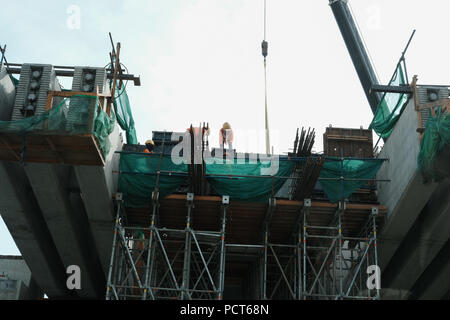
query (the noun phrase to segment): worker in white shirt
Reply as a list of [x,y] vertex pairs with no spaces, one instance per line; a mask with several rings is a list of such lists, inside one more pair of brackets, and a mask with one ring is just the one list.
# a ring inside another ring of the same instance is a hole
[[227,122],[225,122],[219,132],[219,141],[220,149],[224,149],[224,145],[227,144],[230,152],[233,152],[233,148],[232,146],[234,138],[233,129],[232,131],[231,125]]

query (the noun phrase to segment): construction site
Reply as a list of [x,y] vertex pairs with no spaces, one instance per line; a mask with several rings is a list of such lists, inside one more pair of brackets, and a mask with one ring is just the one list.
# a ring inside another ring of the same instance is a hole
[[[344,42],[359,80],[374,118],[367,128],[336,127],[331,123],[327,128],[311,128],[306,117],[300,123],[291,139],[289,150],[275,154],[269,140],[267,89],[264,106],[257,106],[260,114],[265,107],[265,153],[242,152],[233,148],[234,132],[229,122],[221,127],[219,147],[210,140],[210,123],[200,115],[197,123],[186,123],[187,130],[182,132],[154,129],[150,140],[138,142],[133,117],[133,97],[127,95],[127,88],[141,86],[141,78],[125,68],[121,56],[122,45],[109,34],[111,48],[106,66],[62,66],[11,61],[6,45],[0,47],[0,213],[22,257],[0,256],[0,299],[48,299],[144,300],[315,300],[450,299],[450,86],[439,84],[420,84],[418,75],[408,73],[406,54],[414,38],[415,29],[407,40],[388,84],[379,83],[351,11],[346,0],[330,0],[328,4],[337,23],[336,33]],[[79,286],[69,287],[68,270],[75,265],[81,272]],[[261,49],[265,69],[269,53],[264,24],[264,38]],[[313,151],[319,133],[323,138],[323,153]],[[72,87],[65,90],[60,83],[61,78],[70,79]]]

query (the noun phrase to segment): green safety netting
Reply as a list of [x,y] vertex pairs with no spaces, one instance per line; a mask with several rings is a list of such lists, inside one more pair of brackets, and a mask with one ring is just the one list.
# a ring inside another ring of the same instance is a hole
[[[218,176],[209,176],[208,180],[216,192],[221,195],[229,195],[232,200],[260,202],[266,202],[273,194],[273,197],[287,180],[275,177],[287,177],[291,175],[294,167],[293,161],[276,161],[272,162],[268,161],[263,162],[259,161],[251,161],[242,159],[240,160],[235,160],[230,163],[225,162],[224,164],[216,163],[206,164],[206,175],[220,175]],[[270,168],[273,163],[275,169],[273,172],[274,179],[270,177]],[[251,177],[229,177],[230,175],[255,176],[255,178]],[[266,169],[268,172],[263,172],[266,177],[262,178],[256,176],[262,176],[262,169]]]
[[[213,189],[220,195],[229,195],[231,200],[255,202],[266,202],[271,196],[275,196],[286,181],[286,177],[291,176],[294,168],[294,161],[276,161],[272,172],[271,162],[251,161],[247,159],[236,159],[223,162],[206,162],[206,172],[207,178]],[[122,153],[120,161],[119,190],[124,196],[125,205],[131,207],[149,207],[151,195],[155,188],[159,166],[161,170],[158,185],[161,199],[174,192],[182,185],[187,183],[187,164],[174,164],[169,156],[165,156],[161,158],[157,155],[133,153]],[[377,172],[385,159],[353,159],[327,158],[320,175],[320,182],[329,200],[334,203],[349,197],[354,191],[367,184],[367,180],[374,179]]]
[[[276,194],[286,180],[275,177],[290,176],[293,169],[293,163],[289,161],[279,161],[278,168],[274,178],[268,177],[260,178],[256,177],[261,175],[261,169],[270,168],[271,164],[269,161],[265,162],[256,161],[252,163],[247,160],[243,163],[239,163],[245,160],[236,160],[230,163],[206,163],[206,174],[215,176],[208,176],[208,180],[216,192],[221,195],[229,195],[234,200],[260,202],[267,201],[272,194]],[[143,154],[122,153],[120,161],[119,191],[123,193],[126,206],[135,207],[148,206],[153,191],[155,187],[157,174],[161,157]],[[164,156],[161,163],[161,171],[172,171],[171,176],[164,172],[160,174],[158,185],[161,199],[172,193],[181,185],[187,182],[187,164],[174,164],[170,157]],[[234,175],[255,176],[255,177],[238,177]]]
[[448,159],[446,164],[444,163],[436,165],[436,159],[441,152],[450,147],[450,114],[445,114],[439,107],[436,113],[436,117],[432,117],[431,113],[427,122],[425,132],[421,141],[419,154],[418,155],[418,166],[424,177],[425,181],[431,180],[438,181],[442,180],[445,176],[441,172],[439,166],[448,166],[450,161]]
[[[368,179],[373,179],[384,161],[383,159],[367,159],[363,160],[355,159],[345,159],[342,161],[338,158],[327,158],[319,177],[321,184],[330,202],[335,203],[347,198],[355,191],[366,184]],[[367,179],[365,180],[346,180],[344,179]]]
[[[388,138],[392,132],[393,128],[400,117],[409,99],[409,94],[393,93],[385,93],[382,99],[378,105],[376,113],[369,128],[374,130],[381,138]],[[398,86],[405,85],[406,83],[403,70],[400,63],[399,63],[392,79],[389,84],[391,86]]]
[[[184,163],[178,165],[173,163],[170,157],[165,156],[161,158],[158,156],[146,154],[132,154],[122,153],[120,158],[119,192],[123,193],[124,197],[125,205],[129,207],[147,207],[150,203],[151,195],[155,188],[158,168],[160,167],[162,171],[173,171],[172,175],[160,174],[158,184],[159,192],[159,199],[162,199],[175,191],[182,184],[186,182],[187,178],[187,167]],[[175,174],[180,172],[180,175]]]
[[13,121],[0,121],[0,133],[11,133],[24,135],[29,133],[50,134],[81,134],[92,133],[97,138],[100,147],[105,157],[109,152],[110,146],[110,142],[108,137],[114,128],[115,118],[113,111],[109,117],[101,108],[97,97],[79,95],[75,95],[70,98],[65,98],[55,107],[41,114]]
[[136,136],[135,125],[130,105],[125,86],[120,89],[116,85],[116,92],[117,96],[114,102],[114,108],[116,115],[118,123],[122,129],[126,132],[126,139],[128,144],[138,144],[137,138]]

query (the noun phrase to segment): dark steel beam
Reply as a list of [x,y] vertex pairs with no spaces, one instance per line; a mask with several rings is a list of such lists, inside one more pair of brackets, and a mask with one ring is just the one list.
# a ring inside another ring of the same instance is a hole
[[[140,77],[132,74],[118,74],[116,78],[125,81],[130,80],[128,81],[133,81],[135,86],[141,86]],[[56,76],[67,77],[73,77],[74,75],[74,71],[69,69],[65,70],[61,70],[55,69]],[[15,67],[11,68],[12,67],[8,68],[8,73],[11,74],[20,74],[21,72],[21,68],[19,67]],[[113,79],[114,75],[110,72],[106,74],[108,79]]]
[[371,92],[372,85],[378,85],[378,81],[366,50],[362,41],[354,20],[347,4],[347,0],[330,0],[329,3],[334,15],[352,60],[369,103],[374,115],[381,98],[380,94],[376,92]]
[[409,86],[398,86],[378,85],[372,85],[370,92],[396,93],[409,94],[413,94],[413,91],[411,87]]

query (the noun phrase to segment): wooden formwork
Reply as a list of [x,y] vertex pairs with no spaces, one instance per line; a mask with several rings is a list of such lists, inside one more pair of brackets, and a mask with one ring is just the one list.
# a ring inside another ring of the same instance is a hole
[[327,127],[323,137],[324,149],[324,154],[327,156],[341,157],[341,149],[342,149],[344,157],[373,158],[373,143],[372,130],[366,129],[337,128],[331,127]]
[[[266,203],[230,202],[227,216],[226,235],[226,243],[235,244],[257,244],[262,242],[261,231],[268,207]],[[277,199],[269,230],[271,243],[285,244],[292,243],[292,235],[304,201],[283,200]],[[198,231],[218,231],[220,227],[220,217],[221,197],[213,196],[195,196],[194,201],[192,228]],[[367,204],[347,203],[346,208],[342,214],[343,234],[347,236],[357,236],[370,216],[373,206],[379,209],[378,221],[382,221],[387,211],[386,207],[376,204]],[[159,211],[160,215],[159,227],[171,229],[184,229],[186,224],[186,195],[173,194],[160,201]],[[308,216],[308,224],[312,225],[323,226],[329,225],[338,209],[338,205],[323,201],[313,201]],[[151,207],[147,208],[126,208],[127,225],[146,228],[151,224]]]
[[77,165],[92,165],[103,166],[105,162],[98,142],[93,134],[70,135],[58,134],[28,134],[25,136],[18,134],[0,134],[0,161],[16,161],[46,163],[55,163]]

